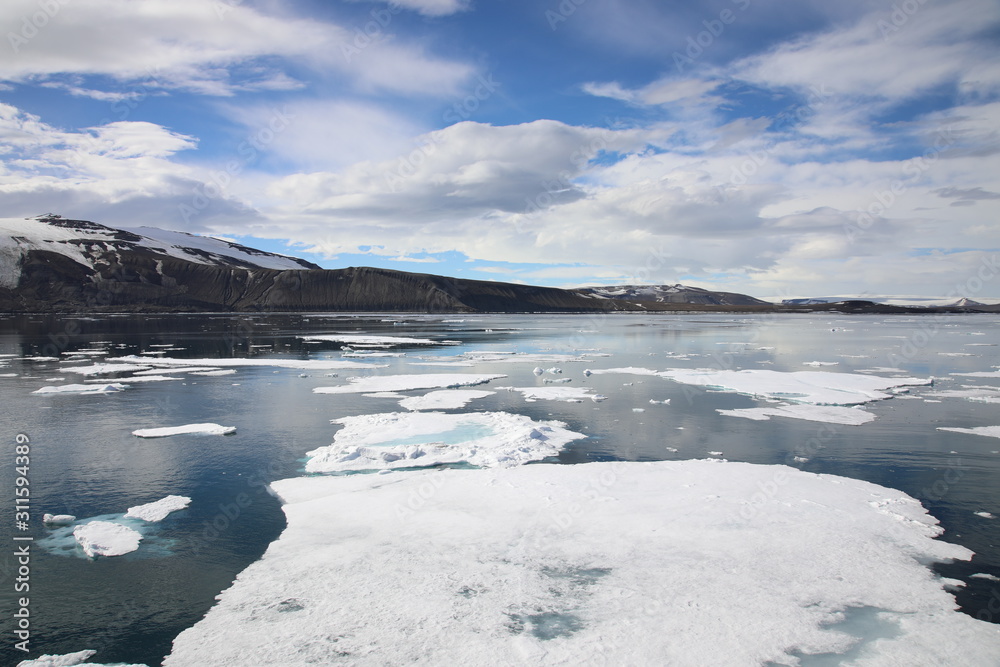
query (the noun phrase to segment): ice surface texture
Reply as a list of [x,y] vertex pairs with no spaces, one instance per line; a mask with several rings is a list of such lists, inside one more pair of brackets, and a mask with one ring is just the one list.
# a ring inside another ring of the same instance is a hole
[[[956,611],[954,599],[922,562],[971,557],[967,549],[934,538],[941,532],[917,501],[902,493],[862,481],[803,472],[789,467],[702,461],[523,466],[510,469],[425,471],[283,480],[272,485],[285,502],[288,527],[261,559],[246,569],[203,620],[177,637],[165,667],[336,664],[494,664],[498,665],[667,664],[676,666],[798,664],[795,655],[845,652],[858,643],[852,665],[932,665],[995,666],[1000,650],[1000,629]],[[854,609],[864,609],[885,631],[862,639],[829,627]]]
[[565,444],[586,436],[567,430],[561,421],[535,421],[526,416],[499,412],[478,412],[459,414],[436,412],[412,412],[363,415],[337,419],[332,422],[344,426],[336,433],[332,444],[309,452],[305,470],[309,472],[326,472],[408,468],[453,463],[463,463],[484,467],[509,467],[556,455]]
[[347,385],[314,388],[312,392],[324,394],[355,393],[390,392],[425,389],[450,388],[483,384],[495,379],[507,377],[501,374],[416,374],[414,375],[393,375],[350,378]]
[[143,429],[139,429],[132,431],[132,435],[143,438],[151,438],[166,437],[181,434],[224,435],[232,434],[237,430],[235,426],[224,426],[213,423],[194,423],[185,425],[173,427],[166,427]]
[[98,556],[117,556],[137,550],[142,539],[142,535],[138,532],[120,524],[107,521],[93,521],[77,526],[73,530],[73,536],[80,545],[86,555],[91,558]]

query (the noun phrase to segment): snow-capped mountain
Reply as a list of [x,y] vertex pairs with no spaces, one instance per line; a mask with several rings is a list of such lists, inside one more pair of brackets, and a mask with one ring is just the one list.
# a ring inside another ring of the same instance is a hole
[[88,221],[64,219],[60,216],[49,214],[30,219],[0,218],[0,285],[17,285],[19,260],[27,251],[40,250],[61,254],[77,263],[92,267],[112,263],[123,252],[139,252],[152,257],[179,259],[197,264],[283,270],[319,269],[320,267],[306,260],[258,250],[224,240],[148,227],[114,228]]
[[769,305],[767,302],[743,294],[714,291],[678,284],[673,285],[627,285],[581,288],[577,292],[601,298],[625,300],[639,302],[649,302],[683,304],[720,305]]

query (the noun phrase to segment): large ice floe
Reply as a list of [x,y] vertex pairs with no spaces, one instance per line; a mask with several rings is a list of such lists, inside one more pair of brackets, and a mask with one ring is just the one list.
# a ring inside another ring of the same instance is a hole
[[147,665],[118,663],[99,663],[87,662],[91,657],[97,654],[97,650],[85,650],[72,653],[56,655],[52,654],[46,654],[33,659],[24,660],[18,663],[16,667],[147,667]]
[[97,556],[118,556],[137,550],[143,537],[140,532],[118,523],[109,521],[91,521],[73,528],[72,533],[75,539],[88,557],[93,558]]
[[305,470],[310,473],[408,468],[460,463],[483,467],[509,467],[555,455],[568,443],[586,436],[566,429],[561,421],[535,421],[526,416],[500,412],[477,412],[458,414],[435,412],[410,412],[406,413],[386,413],[345,417],[332,421],[343,426],[335,435],[333,443],[309,452]]
[[474,400],[495,394],[495,391],[466,389],[433,390],[422,396],[408,397],[398,402],[400,406],[408,410],[425,410],[458,409],[463,407]]
[[806,664],[995,666],[1000,655],[1000,628],[956,611],[956,601],[926,563],[972,557],[966,548],[935,539],[942,531],[914,498],[864,481],[774,466],[708,461],[542,465],[490,470],[425,470],[402,473],[289,479],[271,485],[283,500],[288,526],[260,560],[243,571],[204,619],[177,637],[164,666],[460,664],[525,665],[802,665]]
[[185,496],[169,495],[157,501],[128,508],[124,517],[140,519],[147,522],[157,522],[161,521],[171,513],[177,511],[187,508],[191,502],[191,498]]
[[1000,438],[1000,426],[982,426],[969,428],[957,427],[938,427],[937,430],[954,432]]
[[327,394],[354,393],[392,392],[412,390],[453,388],[483,384],[495,379],[507,377],[501,374],[414,374],[412,375],[396,375],[361,377],[349,378],[349,384],[345,385],[312,388],[314,393]]
[[110,383],[106,384],[69,384],[43,387],[30,393],[35,394],[102,394],[122,391],[129,388],[129,385],[118,383]]
[[308,342],[339,342],[353,347],[376,348],[385,348],[409,346],[454,345],[460,344],[460,341],[440,340],[410,337],[356,334],[328,334],[326,335],[310,335],[298,337]]
[[868,375],[814,371],[786,372],[754,369],[740,370],[692,369],[674,369],[657,373],[661,376],[681,383],[764,398],[820,405],[855,405],[890,398],[894,395],[887,390],[908,386],[931,385],[933,380],[911,377],[894,377],[890,378]]
[[876,415],[857,407],[802,404],[780,404],[766,407],[733,409],[716,409],[721,415],[740,417],[759,421],[768,420],[772,417],[784,417],[810,421],[814,421],[847,425],[860,425],[874,420]]

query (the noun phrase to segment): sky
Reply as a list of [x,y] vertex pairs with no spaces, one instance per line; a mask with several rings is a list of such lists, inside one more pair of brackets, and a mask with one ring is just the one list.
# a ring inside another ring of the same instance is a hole
[[150,226],[220,237],[314,261],[324,267],[375,266],[461,277],[555,286],[677,283],[762,296],[893,295],[1000,297],[1000,4],[993,0],[696,0],[5,0],[0,6],[0,216],[26,217],[49,213],[124,227]]

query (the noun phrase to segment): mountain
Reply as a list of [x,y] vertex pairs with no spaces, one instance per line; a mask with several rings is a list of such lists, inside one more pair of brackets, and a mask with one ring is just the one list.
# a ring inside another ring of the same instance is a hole
[[627,285],[604,287],[581,288],[573,291],[599,298],[623,300],[642,303],[718,305],[731,306],[768,306],[768,302],[743,294],[713,291],[676,284],[674,285]]

